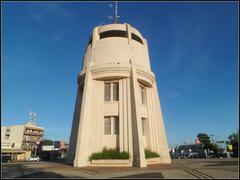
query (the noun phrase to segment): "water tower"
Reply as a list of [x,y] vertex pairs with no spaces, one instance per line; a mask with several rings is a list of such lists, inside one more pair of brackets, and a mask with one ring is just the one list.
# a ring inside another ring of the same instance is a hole
[[131,165],[138,167],[145,167],[147,163],[144,152],[145,148],[160,154],[159,163],[171,163],[169,155],[166,135],[156,82],[154,74],[151,70],[148,48],[147,42],[138,30],[128,24],[114,23],[95,27],[88,43],[83,61],[82,69],[78,76],[78,88],[73,119],[68,156],[68,162],[73,164],[75,167],[79,167],[91,165],[89,157],[92,153],[101,151],[103,147],[112,148],[117,148],[121,151],[125,151],[129,152]]

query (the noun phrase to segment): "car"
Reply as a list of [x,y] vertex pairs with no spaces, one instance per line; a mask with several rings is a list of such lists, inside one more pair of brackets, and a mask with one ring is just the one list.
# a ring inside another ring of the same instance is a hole
[[189,159],[194,158],[194,152],[193,154],[192,152],[188,154],[187,157],[187,158],[191,158]]
[[26,161],[40,161],[40,158],[37,156],[33,157],[31,157],[26,159]]
[[218,158],[218,154],[216,153],[211,153],[213,152],[209,153],[208,154],[208,158]]
[[218,158],[227,158],[227,153],[218,153]]

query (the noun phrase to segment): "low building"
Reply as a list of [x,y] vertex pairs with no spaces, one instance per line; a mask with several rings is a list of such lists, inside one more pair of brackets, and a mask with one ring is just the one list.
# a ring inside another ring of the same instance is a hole
[[61,152],[61,157],[65,157],[67,153],[69,145],[69,143],[65,141],[55,141],[54,143],[54,147],[57,148],[59,148]]
[[171,148],[169,152],[172,159],[179,158],[206,158],[206,153],[204,149],[202,144],[189,144],[187,145],[181,145],[175,148]]
[[36,154],[37,147],[39,143],[43,140],[44,132],[44,128],[36,126],[35,122],[31,120],[25,124],[21,125],[1,126],[1,141],[2,157],[5,156],[9,156],[10,153],[12,158],[12,160],[20,160],[25,159],[31,156]]
[[8,162],[18,160],[25,160],[25,159],[30,157],[31,155],[31,151],[24,150],[20,149],[11,149],[4,148],[1,152],[2,162]]
[[23,135],[22,148],[27,150],[31,150],[33,151],[37,148],[36,146],[43,140],[43,136],[44,130],[42,127],[38,127],[35,125],[28,124],[23,127],[25,127],[24,130]]
[[43,151],[48,151],[61,150],[59,148],[55,148],[54,145],[42,145],[40,150]]
[[39,150],[39,155],[42,160],[57,160],[61,155],[61,150],[59,148],[55,148],[54,145],[41,145],[40,143]]

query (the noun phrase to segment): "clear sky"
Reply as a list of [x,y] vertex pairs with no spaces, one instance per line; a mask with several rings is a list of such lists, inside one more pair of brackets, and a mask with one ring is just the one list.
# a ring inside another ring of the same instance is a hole
[[[184,143],[193,143],[196,136],[199,132],[214,134],[213,139],[226,139],[229,134],[237,130],[239,125],[238,94],[238,30],[237,18],[238,11],[236,2],[119,2],[120,22],[130,24],[141,32],[148,42],[152,70],[155,74],[158,87],[168,140],[170,147]],[[37,125],[45,128],[45,137],[54,140],[69,139],[70,133],[77,90],[77,75],[81,68],[86,45],[94,27],[103,24],[113,23],[107,16],[114,14],[114,9],[110,7],[108,2],[4,2],[2,6],[2,104],[1,125],[13,125],[26,123],[28,119],[28,112],[31,110],[37,113]]]

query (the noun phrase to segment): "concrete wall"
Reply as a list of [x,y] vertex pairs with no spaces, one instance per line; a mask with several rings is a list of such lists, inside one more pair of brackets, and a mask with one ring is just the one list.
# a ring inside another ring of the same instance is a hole
[[6,128],[8,127],[5,126],[1,126],[1,148],[11,148],[11,144],[10,140],[5,139]]
[[[125,63],[129,64],[129,60],[131,59],[135,61],[137,65],[150,70],[150,64],[147,45],[146,41],[139,32],[128,24],[112,24],[110,25],[101,26],[95,28],[93,32],[93,43],[87,47],[85,56],[83,64],[84,65],[83,69],[91,61],[95,65],[100,65],[117,64],[117,63],[121,64],[125,64]],[[100,39],[99,34],[109,30],[123,30],[128,32],[129,36],[128,38],[116,37],[106,38]],[[137,35],[143,40],[143,45],[131,38],[131,33],[135,33]],[[91,56],[92,53],[92,58]]]
[[[1,138],[2,142],[1,143],[2,145],[7,144],[11,145],[9,146],[1,146],[4,148],[11,148],[11,146],[14,142],[15,144],[14,148],[17,149],[21,149],[22,147],[22,143],[23,135],[24,125],[17,125],[15,126],[2,126],[1,128],[2,132],[1,133],[2,137]],[[9,139],[5,139],[5,135],[7,127],[8,128],[10,129],[10,134]]]

